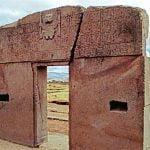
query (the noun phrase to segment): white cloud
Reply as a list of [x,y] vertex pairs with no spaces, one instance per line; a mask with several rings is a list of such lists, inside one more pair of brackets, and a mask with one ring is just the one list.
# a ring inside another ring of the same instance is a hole
[[146,56],[149,57],[150,57],[150,52],[148,51],[146,51]]
[[66,72],[64,73],[69,73],[69,66],[48,66],[48,70],[47,68],[48,73],[57,72],[57,73],[61,73]]

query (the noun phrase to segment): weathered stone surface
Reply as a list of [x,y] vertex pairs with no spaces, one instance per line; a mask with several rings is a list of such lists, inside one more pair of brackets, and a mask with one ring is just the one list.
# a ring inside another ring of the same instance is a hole
[[[0,29],[0,53],[1,51],[0,59],[0,63],[13,62],[36,61],[69,61],[71,56],[71,52],[76,38],[78,29],[80,24],[82,13],[83,11],[81,7],[61,7],[63,8],[59,8],[45,11],[28,16],[18,21],[17,25],[11,27],[5,28],[4,27]],[[44,22],[45,17],[49,15],[52,17],[50,22]]]
[[5,80],[4,69],[4,65],[0,65],[0,93],[3,94],[1,93],[6,94],[8,90],[7,89],[7,84]]
[[144,73],[144,75],[145,79],[144,77],[145,81],[144,79],[145,83],[144,81],[145,85],[144,83],[145,87],[145,102],[144,106],[146,106],[150,105],[150,58],[145,57]]
[[142,36],[142,27],[144,22],[142,17],[143,11],[138,9],[134,9],[130,7],[125,7],[117,6],[115,7],[89,7],[84,13],[82,22],[79,36],[75,53],[75,58],[87,57],[108,56],[134,55],[138,55],[142,54],[143,49],[142,49],[144,42],[145,44],[145,38],[143,34]]
[[34,110],[35,122],[34,126],[35,130],[35,144],[36,146],[41,144],[42,142],[47,140],[47,132],[48,134],[47,127],[47,100],[46,102],[47,96],[47,67],[45,66],[39,66],[33,65],[34,75]]
[[4,139],[21,144],[26,145],[34,146],[34,133],[33,128],[34,130],[33,113],[33,74],[32,70],[31,65],[30,63],[9,63],[11,64],[1,65],[0,69],[1,75],[0,73],[0,78],[3,78],[4,83],[0,85],[0,89],[3,88],[2,92],[10,94],[9,95],[9,102],[0,102],[0,138]]
[[[10,96],[9,102],[0,102],[0,138],[8,140],[33,147],[41,144],[47,138],[46,119],[46,66],[55,65],[70,65],[70,115],[69,119],[70,127],[70,149],[75,150],[100,150],[142,150],[144,140],[144,146],[149,146],[149,119],[149,65],[142,55],[145,48],[145,40],[147,32],[143,30],[145,26],[146,15],[143,10],[135,8],[118,6],[114,7],[91,7],[85,10],[81,7],[72,7],[68,6],[45,11],[33,14],[23,18],[17,22],[0,28],[0,96]],[[144,100],[145,102],[145,125],[143,125],[143,118]],[[145,127],[144,135],[143,139],[143,126]]]
[[[75,58],[84,57],[111,56],[124,55],[138,55],[142,53],[144,43],[146,38],[142,29],[144,22],[143,11],[138,9],[134,9],[130,7],[123,7],[119,6],[113,7],[89,7],[86,11],[81,7],[71,7],[62,7],[33,14],[26,17],[13,24],[4,26],[0,30],[0,48],[1,54],[0,59],[0,63],[10,62],[33,61],[69,61],[76,41],[77,39],[77,47],[75,53]],[[83,20],[81,19],[83,14]]]
[[150,148],[150,105],[146,106],[144,108],[144,145],[143,150],[149,150]]
[[[141,56],[138,57],[134,56],[126,56],[124,57],[114,57],[96,58],[86,59],[86,58],[75,60],[73,64],[71,64],[70,69],[70,109],[70,137],[71,135],[70,142],[71,149],[84,149],[89,150],[93,149],[98,150],[100,149],[105,150],[118,150],[122,149],[127,150],[142,150],[143,144],[143,110],[144,106],[143,75],[143,57]],[[128,110],[126,111],[117,110],[111,111],[110,108],[110,101],[113,100],[122,102],[126,102],[128,106]]]
[[144,87],[145,93],[144,91],[145,96],[144,115],[144,145],[143,150],[149,150],[150,148],[150,59],[146,57],[145,56],[145,60],[144,73],[145,71],[144,77],[144,81],[145,89]]

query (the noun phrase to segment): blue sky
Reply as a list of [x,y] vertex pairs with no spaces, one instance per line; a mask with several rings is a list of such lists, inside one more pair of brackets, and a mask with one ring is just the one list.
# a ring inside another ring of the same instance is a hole
[[56,72],[61,74],[62,73],[69,73],[69,66],[51,66],[49,67],[48,68],[48,73],[51,73]]
[[[121,5],[126,5],[145,8],[150,17],[150,0],[108,0],[0,0],[0,26],[6,24],[16,21],[21,18],[31,13],[43,10],[49,9],[66,5],[81,5],[85,7],[92,6],[102,6]],[[66,67],[62,67],[65,68],[61,70],[60,67],[52,67],[54,72],[60,71],[64,70],[65,73],[68,69]],[[150,52],[150,35],[147,41],[147,48]],[[150,57],[150,53],[147,52],[147,53]]]

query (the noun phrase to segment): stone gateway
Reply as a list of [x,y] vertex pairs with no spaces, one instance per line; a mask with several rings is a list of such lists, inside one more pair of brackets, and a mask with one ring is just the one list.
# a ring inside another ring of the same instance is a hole
[[145,54],[145,45],[148,32],[148,17],[144,10],[137,8],[119,6],[109,7],[90,7],[86,9],[78,6],[66,6],[32,14],[21,19],[14,23],[4,26],[0,28],[0,123],[0,138],[13,142],[33,147],[37,146],[47,139],[46,84],[47,80],[46,76],[47,66],[56,65],[69,65],[70,79],[70,96],[69,131],[69,144],[70,150],[147,150],[150,144],[150,64],[148,59]]

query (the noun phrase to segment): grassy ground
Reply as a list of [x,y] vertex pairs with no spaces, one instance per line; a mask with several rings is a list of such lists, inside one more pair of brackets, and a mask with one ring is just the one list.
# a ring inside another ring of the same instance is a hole
[[69,99],[69,93],[68,95],[69,91],[69,86],[67,82],[48,82],[47,87],[47,96],[48,102],[55,101],[67,101],[68,103]]
[[69,108],[69,84],[66,82],[48,82],[47,85],[47,108],[48,114],[47,112],[48,122],[48,131],[52,133],[59,133],[67,135],[68,134],[69,126],[68,122]]

